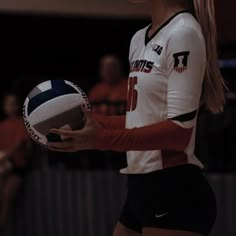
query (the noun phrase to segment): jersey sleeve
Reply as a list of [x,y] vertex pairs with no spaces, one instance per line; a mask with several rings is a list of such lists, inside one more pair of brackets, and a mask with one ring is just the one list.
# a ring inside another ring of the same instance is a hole
[[184,127],[191,127],[196,116],[198,108],[202,89],[202,85],[205,71],[206,58],[205,51],[205,43],[201,32],[185,26],[184,26],[177,31],[173,32],[168,41],[166,52],[166,73],[168,81],[167,96],[167,115],[169,119]]

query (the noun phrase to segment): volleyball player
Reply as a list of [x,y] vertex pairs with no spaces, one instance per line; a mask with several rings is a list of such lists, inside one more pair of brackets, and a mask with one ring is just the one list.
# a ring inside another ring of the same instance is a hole
[[86,149],[93,149],[123,151],[127,151],[128,167],[120,171],[128,175],[128,195],[122,214],[114,232],[114,236],[197,236],[209,234],[216,217],[216,206],[214,194],[201,172],[203,166],[194,155],[195,134],[198,109],[203,103],[213,113],[221,112],[224,104],[224,84],[218,67],[216,47],[216,32],[213,0],[146,0],[150,8],[152,23],[147,27],[137,32],[132,39],[130,49],[130,75],[128,89],[128,103],[126,116],[120,117],[93,117],[89,111],[84,111],[87,119],[85,127],[79,131],[64,131],[52,129],[52,132],[60,135],[67,136],[69,139],[61,143],[48,143],[50,149],[57,151],[69,152]]

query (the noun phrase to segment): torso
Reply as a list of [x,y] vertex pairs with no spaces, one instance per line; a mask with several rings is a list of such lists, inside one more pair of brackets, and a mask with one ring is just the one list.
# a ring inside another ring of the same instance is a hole
[[[187,27],[197,33],[204,46],[202,33],[199,25],[190,13],[181,13],[172,18],[149,39],[147,38],[148,27],[141,30],[136,33],[132,40],[130,48],[130,71],[128,88],[129,92],[128,97],[128,103],[126,117],[126,128],[140,127],[160,122],[172,117],[172,109],[168,108],[173,104],[168,104],[167,94],[168,88],[168,77],[170,72],[167,67],[167,59],[170,46],[170,39],[175,31],[182,27]],[[127,153],[128,167],[122,170],[123,173],[145,173],[150,172],[167,167],[180,164],[191,163],[203,167],[194,155],[195,131],[194,131],[190,142],[185,152],[180,155],[175,153],[169,154],[171,156],[164,157],[164,150],[144,151],[130,151]],[[175,73],[182,73],[186,69],[184,63],[184,55],[180,55],[179,60],[178,69],[174,64],[172,69],[178,71]],[[201,88],[196,88],[197,92],[196,100],[193,101],[194,104],[198,104],[201,92]],[[199,77],[204,76],[204,65]],[[193,126],[196,127],[196,118],[193,122]],[[176,81],[176,86],[178,86],[178,81]],[[173,114],[177,116],[182,114]]]

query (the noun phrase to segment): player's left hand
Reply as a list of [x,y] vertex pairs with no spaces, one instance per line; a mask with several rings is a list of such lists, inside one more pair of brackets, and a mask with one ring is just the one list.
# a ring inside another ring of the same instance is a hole
[[97,138],[99,132],[102,128],[95,120],[92,115],[92,112],[82,107],[82,109],[84,113],[86,121],[85,122],[85,126],[80,130],[71,131],[67,130],[57,129],[51,129],[50,132],[54,134],[60,135],[65,140],[61,142],[48,142],[47,146],[48,146],[49,150],[61,152],[74,152],[82,150],[89,150],[94,149],[96,148],[96,144]]

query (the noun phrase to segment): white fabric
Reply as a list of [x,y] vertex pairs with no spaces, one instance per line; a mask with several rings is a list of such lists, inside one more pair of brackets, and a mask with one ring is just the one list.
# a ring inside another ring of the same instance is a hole
[[[177,15],[166,25],[145,45],[145,37],[148,27],[137,32],[132,39],[130,47],[130,54],[129,59],[131,67],[130,78],[137,77],[137,83],[134,88],[137,92],[137,105],[135,109],[127,111],[126,128],[140,127],[156,123],[181,115],[192,112],[198,109],[204,75],[205,71],[206,57],[205,43],[200,26],[192,15],[185,12]],[[123,173],[145,173],[154,171],[163,168],[163,161],[160,149],[155,151],[130,151],[127,153],[128,167],[120,171]],[[195,119],[185,122],[174,122],[184,128],[193,127],[194,131],[190,143],[186,149],[186,153],[188,157],[188,162],[203,167],[194,155],[195,135],[196,117]],[[134,63],[142,65],[140,71],[134,70]],[[143,65],[142,60],[149,61]],[[133,86],[129,86],[129,94],[132,87]],[[186,56],[187,58],[187,65],[185,62]]]

